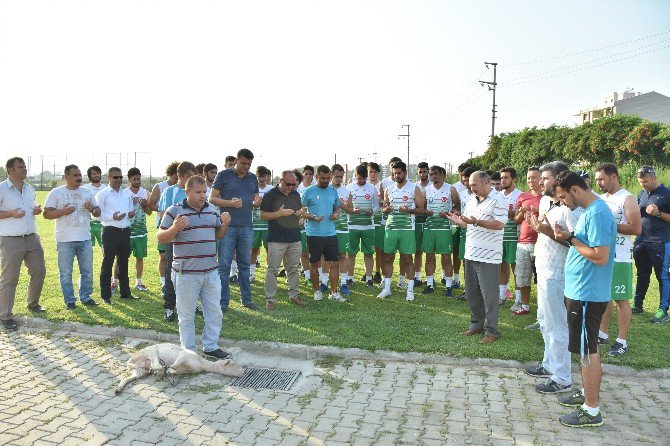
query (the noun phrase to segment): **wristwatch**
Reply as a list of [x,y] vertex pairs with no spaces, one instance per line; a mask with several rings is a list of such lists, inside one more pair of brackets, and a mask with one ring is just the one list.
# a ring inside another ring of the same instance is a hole
[[566,243],[567,246],[572,246],[572,239],[576,238],[575,237],[574,232],[571,232],[569,237],[567,238],[565,243]]

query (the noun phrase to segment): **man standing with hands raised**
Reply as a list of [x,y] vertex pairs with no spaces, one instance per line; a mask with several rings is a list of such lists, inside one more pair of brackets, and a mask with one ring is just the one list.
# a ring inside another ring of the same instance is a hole
[[8,179],[0,184],[0,259],[0,320],[5,330],[12,331],[18,328],[12,317],[12,312],[21,266],[24,260],[30,276],[27,293],[27,300],[28,308],[34,312],[41,312],[46,311],[40,306],[39,301],[46,273],[44,254],[37,231],[36,216],[42,213],[41,206],[36,204],[34,187],[24,181],[27,177],[27,170],[24,160],[19,157],[9,158],[6,164]]

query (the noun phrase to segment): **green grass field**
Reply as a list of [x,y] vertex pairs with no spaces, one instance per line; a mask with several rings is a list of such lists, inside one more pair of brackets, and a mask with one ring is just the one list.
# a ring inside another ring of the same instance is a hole
[[[416,292],[417,299],[412,303],[404,301],[404,291],[395,291],[393,297],[384,301],[376,299],[377,287],[370,289],[359,283],[354,286],[348,303],[342,304],[327,301],[313,302],[311,292],[303,282],[302,291],[308,302],[303,308],[287,302],[285,282],[281,277],[277,308],[271,312],[264,309],[263,284],[265,259],[261,256],[261,267],[255,275],[261,279],[252,284],[253,301],[263,309],[255,313],[239,305],[239,288],[231,285],[231,306],[224,318],[222,334],[224,338],[259,340],[344,347],[439,353],[455,356],[497,358],[524,361],[541,360],[543,345],[540,333],[524,330],[525,325],[533,322],[536,309],[535,288],[532,297],[532,316],[513,316],[508,312],[509,304],[500,312],[500,329],[503,335],[501,341],[487,345],[480,345],[478,337],[461,337],[456,334],[469,326],[469,310],[466,302],[444,298],[438,291],[428,298]],[[153,227],[149,229],[149,256],[145,261],[144,281],[151,292],[141,293],[134,291],[142,299],[130,302],[114,298],[112,307],[102,304],[94,309],[80,305],[73,312],[65,309],[58,279],[56,246],[53,235],[54,223],[39,216],[37,221],[46,257],[47,275],[41,303],[48,309],[45,318],[55,321],[74,321],[92,325],[121,326],[177,333],[177,324],[164,322],[157,263],[158,259]],[[635,315],[628,338],[630,351],[623,358],[613,358],[603,354],[604,362],[631,366],[637,369],[663,368],[670,367],[670,358],[667,354],[668,325],[654,325],[648,322],[659,303],[658,287],[654,278],[645,303],[646,314]],[[24,268],[17,293],[15,314],[30,315],[25,306],[27,274]],[[96,247],[94,257],[94,298],[99,301],[98,276],[102,256],[100,248]],[[131,287],[135,281],[134,260],[131,256],[130,265]],[[616,314],[609,333],[611,339],[616,338]],[[362,258],[357,264],[356,278],[361,278]],[[43,204],[47,192],[38,192],[38,201]],[[202,318],[197,318],[198,330],[202,325]],[[78,277],[75,266],[75,284]],[[147,221],[154,222],[152,215]]]

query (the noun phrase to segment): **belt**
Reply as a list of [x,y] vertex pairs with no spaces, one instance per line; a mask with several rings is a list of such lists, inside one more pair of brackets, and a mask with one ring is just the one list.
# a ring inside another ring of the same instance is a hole
[[104,230],[124,231],[130,231],[130,227],[123,228],[119,228],[114,226],[103,226]]
[[36,235],[36,233],[30,233],[28,234],[12,236],[1,236],[4,237],[18,237],[25,238],[31,236]]

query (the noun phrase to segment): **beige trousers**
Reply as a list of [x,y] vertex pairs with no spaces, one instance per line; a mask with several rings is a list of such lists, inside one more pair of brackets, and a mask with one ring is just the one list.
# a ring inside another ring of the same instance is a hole
[[41,294],[46,273],[44,254],[39,237],[36,233],[25,236],[0,236],[0,320],[4,321],[12,318],[12,310],[14,305],[15,295],[21,269],[21,265],[25,262],[30,278],[28,283],[27,298],[28,308],[37,305]]
[[283,260],[289,287],[288,295],[290,299],[299,297],[300,274],[299,271],[301,252],[302,250],[300,241],[292,243],[269,242],[267,246],[267,269],[265,283],[265,296],[267,301],[274,302],[277,290],[277,276],[279,268]]

